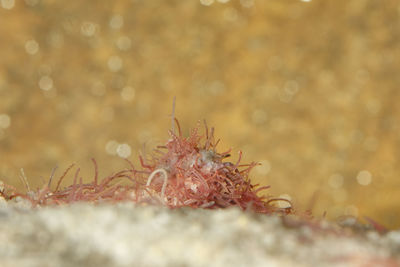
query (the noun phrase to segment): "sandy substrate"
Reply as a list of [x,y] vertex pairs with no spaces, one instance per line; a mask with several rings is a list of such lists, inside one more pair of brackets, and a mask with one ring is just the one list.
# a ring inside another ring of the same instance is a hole
[[325,223],[320,227],[300,225],[294,221],[289,222],[275,216],[258,215],[243,212],[237,209],[213,210],[188,209],[172,210],[148,206],[135,206],[131,204],[105,205],[76,204],[70,206],[41,208],[34,210],[21,206],[2,203],[0,210],[0,250],[1,266],[175,266],[400,266],[400,231],[393,231],[383,235],[370,231],[355,233]]

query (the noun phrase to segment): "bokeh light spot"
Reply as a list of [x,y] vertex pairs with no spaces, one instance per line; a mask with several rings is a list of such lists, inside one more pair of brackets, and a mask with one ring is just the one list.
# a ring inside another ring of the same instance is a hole
[[240,0],[240,4],[244,7],[246,8],[250,8],[254,6],[254,0]]
[[118,38],[116,42],[116,46],[122,51],[126,51],[130,49],[131,47],[131,43],[132,43],[130,38],[126,36],[122,36]]
[[205,6],[209,6],[213,4],[214,2],[214,0],[200,0],[200,3]]
[[256,109],[252,114],[251,118],[253,123],[259,125],[264,124],[266,122],[267,118],[267,113],[262,109]]
[[39,50],[39,45],[36,41],[32,39],[32,40],[27,41],[25,44],[25,50],[28,54],[32,55],[36,54]]
[[121,96],[123,100],[128,101],[128,102],[133,100],[135,97],[135,90],[134,88],[130,86],[127,86],[123,88],[121,92]]
[[41,77],[39,81],[39,85],[40,89],[45,90],[43,91],[48,91],[52,89],[53,87],[53,79],[49,76],[45,75]]
[[97,26],[94,23],[90,22],[83,22],[81,26],[81,33],[85,36],[90,37],[95,35],[97,30]]
[[39,2],[39,0],[25,0],[25,3],[29,6],[36,6]]
[[116,155],[117,153],[117,148],[119,145],[119,143],[117,141],[113,140],[109,140],[106,144],[105,149],[108,154],[112,155]]
[[11,123],[11,119],[9,115],[7,114],[0,114],[0,128],[5,129],[9,127]]
[[120,15],[114,15],[110,20],[109,25],[111,28],[116,30],[121,28],[123,26],[124,22],[123,17]]
[[330,187],[335,188],[333,189],[338,189],[342,187],[343,185],[344,179],[343,175],[339,174],[336,173],[336,174],[331,175],[328,182]]
[[108,61],[108,66],[111,72],[117,72],[122,69],[123,64],[122,59],[118,56],[111,56]]
[[122,158],[128,158],[131,154],[131,147],[127,144],[123,143],[125,144],[119,144],[116,151],[118,156]]
[[295,95],[299,90],[299,86],[297,82],[298,81],[292,80],[285,82],[284,88],[285,92],[290,95]]
[[13,0],[1,0],[1,5],[4,9],[8,9],[8,10],[12,9],[15,5],[15,1]]
[[365,186],[369,185],[372,181],[372,175],[369,171],[365,170],[363,170],[359,172],[356,178],[358,183],[361,185]]

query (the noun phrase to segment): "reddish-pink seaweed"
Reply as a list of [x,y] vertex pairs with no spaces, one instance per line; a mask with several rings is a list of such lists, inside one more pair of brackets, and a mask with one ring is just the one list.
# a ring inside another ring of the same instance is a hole
[[287,214],[293,211],[291,207],[281,209],[272,204],[280,199],[257,195],[263,190],[267,190],[269,186],[252,185],[249,176],[251,171],[258,163],[241,164],[243,151],[239,151],[238,160],[234,163],[225,160],[230,157],[231,149],[221,153],[217,152],[216,147],[221,139],[214,141],[214,127],[209,130],[205,122],[205,136],[199,135],[199,127],[192,129],[188,137],[183,137],[178,120],[174,119],[178,134],[175,134],[174,130],[169,131],[170,138],[165,145],[158,145],[151,157],[139,156],[141,168],[137,169],[131,162],[127,160],[130,168],[122,170],[100,180],[97,163],[93,158],[94,172],[93,182],[84,183],[82,177],[79,177],[80,169],[76,170],[72,184],[60,189],[62,182],[74,165],[68,167],[58,180],[55,189],[51,189],[51,182],[54,176],[54,168],[47,185],[35,191],[33,190],[25,194],[19,192],[8,185],[0,194],[8,200],[18,196],[31,201],[32,205],[65,204],[78,201],[96,202],[101,201],[132,201],[138,203],[161,203],[171,208],[175,208],[187,206],[194,208],[225,208],[231,206],[237,206],[244,210],[252,209],[256,212],[265,213],[271,213],[275,212]]

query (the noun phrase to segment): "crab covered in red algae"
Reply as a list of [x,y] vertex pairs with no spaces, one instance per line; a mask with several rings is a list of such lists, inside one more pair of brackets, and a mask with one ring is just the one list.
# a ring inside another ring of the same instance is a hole
[[209,132],[208,127],[205,126],[205,142],[200,142],[204,137],[198,134],[198,127],[192,130],[190,136],[186,138],[183,138],[177,122],[179,132],[177,136],[173,131],[170,131],[170,138],[165,146],[160,146],[154,151],[159,155],[153,157],[150,163],[146,163],[141,159],[143,168],[151,172],[146,185],[157,193],[160,198],[166,205],[173,207],[188,206],[202,208],[213,208],[233,206],[238,206],[243,209],[251,209],[258,212],[267,213],[280,210],[281,211],[290,212],[290,209],[279,209],[269,204],[276,199],[267,200],[263,197],[259,197],[256,193],[269,187],[267,186],[257,188],[257,185],[252,185],[248,176],[251,169],[255,167],[258,163],[240,164],[242,153],[239,151],[239,158],[236,164],[223,160],[230,156],[229,151],[221,153],[216,152],[216,147],[219,142],[214,140],[214,128]]

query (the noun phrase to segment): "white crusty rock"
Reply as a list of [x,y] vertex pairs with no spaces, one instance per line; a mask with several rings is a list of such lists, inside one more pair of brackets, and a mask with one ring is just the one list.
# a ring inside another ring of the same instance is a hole
[[0,205],[0,252],[1,266],[39,267],[46,266],[205,266],[363,266],[363,264],[373,264],[367,266],[397,266],[400,261],[400,231],[393,231],[383,235],[370,231],[354,234],[332,226],[332,232],[328,223],[321,227],[286,222],[279,217],[245,212],[235,208],[215,210],[191,209],[178,209],[174,210],[151,206],[136,206],[128,203],[95,205],[82,203],[72,205],[31,209],[12,204]]

